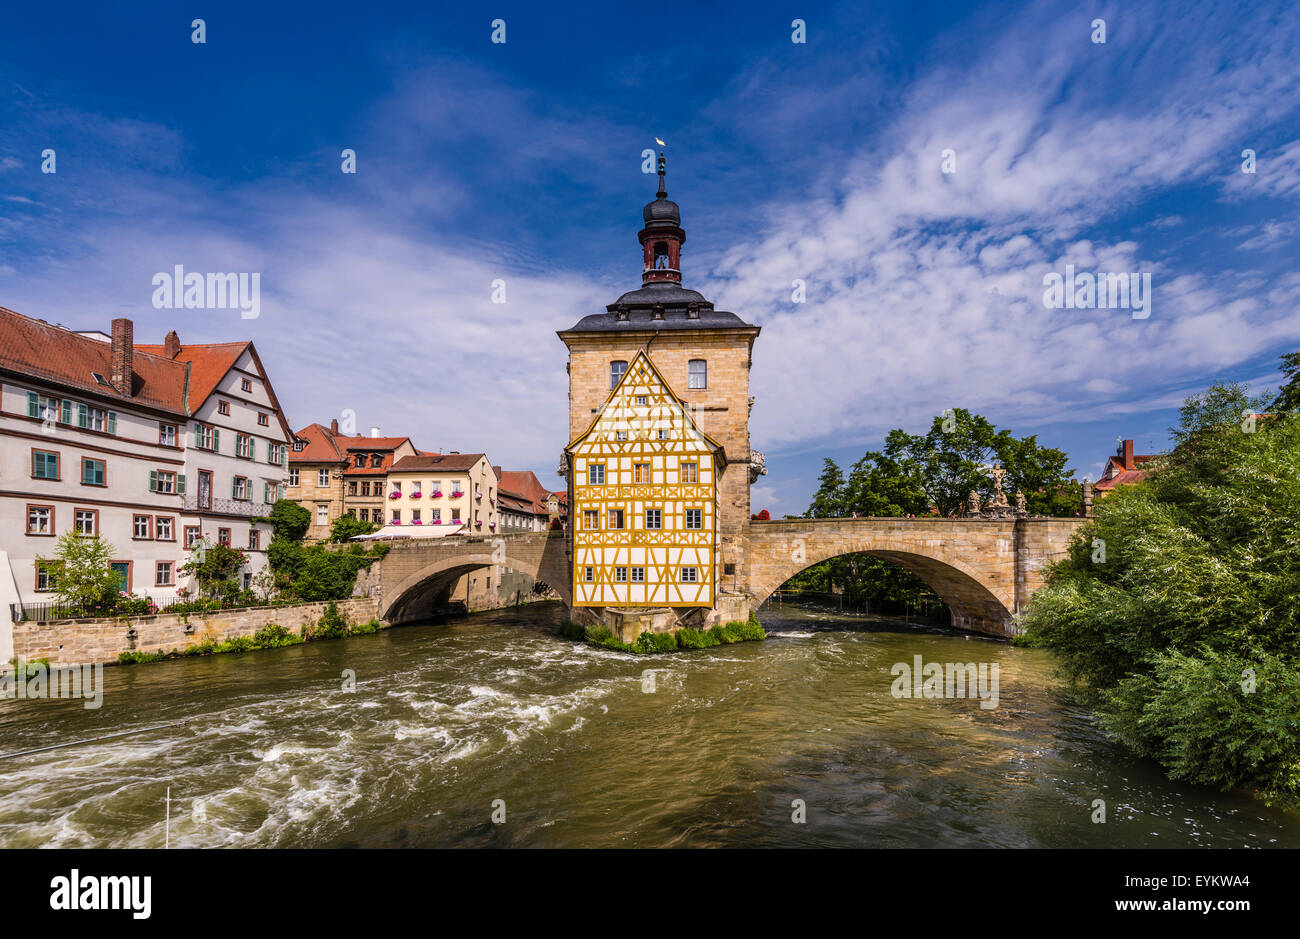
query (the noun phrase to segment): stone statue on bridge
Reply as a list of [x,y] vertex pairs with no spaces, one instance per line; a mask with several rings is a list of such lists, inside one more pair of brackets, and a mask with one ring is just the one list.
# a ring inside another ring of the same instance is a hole
[[968,499],[966,517],[978,517],[981,513],[981,502],[980,497],[977,491],[973,489],[969,492]]
[[1022,491],[1017,490],[1016,495],[1016,502],[1015,513],[1017,518],[1025,518],[1028,514],[1026,497]]

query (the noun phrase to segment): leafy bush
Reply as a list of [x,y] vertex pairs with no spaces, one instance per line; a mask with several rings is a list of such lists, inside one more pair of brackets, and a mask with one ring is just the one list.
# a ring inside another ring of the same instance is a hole
[[671,632],[653,633],[644,630],[639,636],[635,644],[636,651],[641,654],[675,651],[677,647],[676,637]]
[[347,618],[340,612],[336,603],[331,601],[327,606],[316,626],[311,628],[305,637],[308,641],[314,641],[341,638],[349,634],[349,624]]
[[1159,760],[1171,778],[1227,789],[1247,780],[1272,793],[1300,791],[1300,671],[1272,655],[1255,657],[1227,655],[1202,648],[1193,656],[1176,651],[1150,656],[1147,673],[1128,676],[1104,694],[1103,726],[1141,755]]
[[156,662],[164,659],[165,655],[161,652],[124,651],[118,654],[118,664],[140,664]]
[[737,641],[754,641],[766,639],[766,634],[755,614],[751,612],[748,620],[729,623],[728,626],[734,634],[738,637]]
[[332,523],[329,541],[336,543],[345,542],[354,536],[369,534],[379,529],[379,525],[369,521],[362,521],[350,512],[339,517]]
[[614,636],[610,629],[602,624],[588,628],[586,632],[587,640],[599,646],[613,650],[632,653],[636,653],[636,648],[630,644],[623,642]]
[[[1261,409],[1240,386],[1217,385],[1185,402],[1173,452],[1141,483],[1121,487],[1097,503],[1094,520],[1077,532],[1066,557],[1049,569],[1045,586],[1035,594],[1023,619],[1028,639],[1054,651],[1064,672],[1096,707],[1104,727],[1133,750],[1158,760],[1172,777],[1224,786],[1248,785],[1300,800],[1299,680],[1300,640],[1300,551],[1300,415],[1265,417],[1251,433],[1240,426],[1242,412]],[[1241,672],[1254,668],[1258,685],[1253,695],[1241,692]]]
[[379,625],[378,620],[372,620],[368,622],[353,625],[350,630],[350,635],[356,636],[363,635],[372,635],[378,631]]
[[585,639],[587,635],[587,630],[581,625],[567,619],[556,626],[556,634],[563,638],[580,641]]
[[701,631],[687,627],[685,627],[677,631],[677,645],[683,649],[694,649],[707,648],[718,645],[721,641],[710,631]]
[[303,643],[305,639],[279,624],[268,624],[256,632],[252,638],[253,642],[257,648],[277,648],[295,645]]

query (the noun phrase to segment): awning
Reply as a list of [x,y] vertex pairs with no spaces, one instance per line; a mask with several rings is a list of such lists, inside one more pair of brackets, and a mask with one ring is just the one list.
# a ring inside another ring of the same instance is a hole
[[367,540],[437,538],[464,532],[467,526],[463,522],[453,523],[415,525],[411,524],[399,525],[386,525],[377,531],[366,535],[355,536],[349,541]]

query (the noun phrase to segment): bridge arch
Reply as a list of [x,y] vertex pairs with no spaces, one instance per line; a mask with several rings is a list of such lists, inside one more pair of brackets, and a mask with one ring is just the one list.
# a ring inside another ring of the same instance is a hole
[[1017,559],[1025,539],[1015,520],[917,519],[881,518],[877,519],[819,519],[751,523],[749,592],[755,607],[765,601],[780,585],[807,568],[839,556],[861,552],[890,561],[922,578],[947,604],[955,627],[1000,636],[1014,635],[1013,616],[1018,610],[1020,580]]
[[568,603],[571,592],[567,555],[562,533],[532,533],[520,535],[503,535],[489,538],[450,536],[444,538],[398,541],[376,567],[380,617],[393,624],[422,619],[434,608],[451,600],[450,591],[461,577],[475,571],[499,566],[527,574],[548,584]]

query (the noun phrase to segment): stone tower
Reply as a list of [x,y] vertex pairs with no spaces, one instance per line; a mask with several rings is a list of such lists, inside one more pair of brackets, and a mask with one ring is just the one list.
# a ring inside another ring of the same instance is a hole
[[[718,310],[698,292],[682,286],[681,250],[686,239],[678,205],[667,198],[665,158],[661,152],[658,163],[658,192],[643,210],[644,225],[638,234],[643,264],[641,287],[623,294],[602,313],[589,315],[558,335],[569,350],[569,441],[585,433],[628,366],[643,351],[679,398],[688,405],[697,427],[723,447],[725,464],[717,483],[717,566],[715,582],[723,596],[746,584],[744,543],[750,519],[750,484],[764,471],[762,454],[751,451],[749,436],[749,379],[753,343],[761,330],[732,313]],[[721,595],[711,620],[734,616]]]

